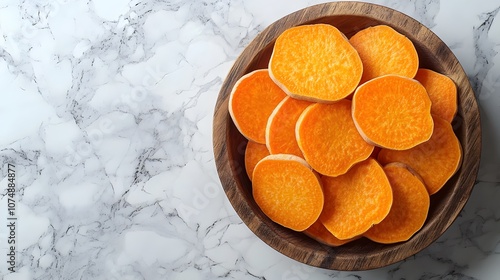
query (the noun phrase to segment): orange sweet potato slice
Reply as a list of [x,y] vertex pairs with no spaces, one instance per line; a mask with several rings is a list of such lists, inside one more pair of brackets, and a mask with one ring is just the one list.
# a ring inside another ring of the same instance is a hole
[[430,195],[437,193],[458,169],[460,165],[462,156],[462,152],[460,143],[456,136],[450,123],[438,117],[434,116],[434,130],[431,138],[427,141],[413,148],[407,150],[399,151],[383,149],[379,152],[378,157],[379,162],[386,164],[392,162],[401,162],[406,164],[418,173],[423,180]]
[[302,232],[311,238],[321,243],[326,245],[335,247],[340,246],[355,240],[359,238],[360,237],[355,237],[350,239],[342,240],[341,240],[337,238],[327,230],[325,226],[318,220],[316,222],[304,231]]
[[421,180],[419,176],[406,165],[401,163],[391,163],[384,166],[384,170],[388,178],[392,188],[393,194],[393,203],[390,211],[386,218],[380,223],[375,225],[364,234],[364,236],[376,242],[387,244],[406,241],[416,233],[423,225],[427,217],[430,204],[430,197],[424,184]]
[[363,29],[351,37],[349,41],[358,52],[361,58],[363,65],[363,73],[361,83],[377,77],[389,74],[394,74],[413,78],[418,70],[419,64],[419,59],[418,54],[413,44],[409,39],[392,28],[385,25],[378,25]]
[[311,168],[302,158],[292,155],[270,155],[261,160],[256,166],[253,173],[252,190],[255,201],[265,215],[275,222],[285,227],[298,231],[303,231],[312,225],[318,218],[323,208],[324,200],[321,183],[317,175]]
[[298,144],[306,160],[318,173],[329,176],[338,176],[345,173],[351,166],[368,158],[372,152],[374,147],[366,142],[357,131],[351,116],[351,101],[347,100],[342,100],[332,104],[328,104],[316,103],[306,108],[299,118],[296,125],[296,136]]
[[336,237],[343,240],[355,237],[364,233],[375,224],[380,223],[388,214],[391,208],[393,199],[392,190],[388,179],[382,167],[375,159],[370,158],[353,166],[346,174],[336,177],[323,176],[322,179],[325,202],[323,210],[319,218],[325,227]]
[[379,151],[380,153],[381,148],[377,146],[375,146],[373,151],[370,156],[372,158],[377,159],[378,155]]
[[296,99],[287,96],[275,109],[269,118],[266,130],[266,146],[271,154],[292,154],[298,156],[303,157],[302,153],[297,143],[295,135],[295,129],[296,123],[302,112],[311,104],[310,102]]
[[252,141],[248,141],[245,151],[245,169],[248,176],[251,181],[252,177],[253,171],[257,163],[262,159],[270,154],[266,146],[266,145],[258,143]]
[[238,80],[230,94],[228,109],[231,117],[235,125],[242,135],[248,139],[258,143],[265,144],[265,132],[268,119],[274,109],[287,95],[270,79],[268,69],[263,69],[254,71],[245,75]]
[[457,89],[455,83],[447,76],[429,69],[420,68],[415,77],[426,89],[432,103],[431,109],[431,113],[451,123],[457,112]]
[[395,75],[386,75],[371,80],[358,87],[353,96],[352,113],[355,124],[363,138],[370,143],[379,147],[397,150],[401,150],[408,149],[428,140],[431,136],[433,129],[433,120],[430,112],[431,102],[425,89],[418,81],[406,77]]
[[272,79],[288,94],[295,98],[319,102],[331,102],[342,99],[352,93],[360,81],[363,70],[363,66],[359,55],[346,38],[336,27],[326,24],[313,24],[294,27],[286,30],[277,38],[269,64],[269,69]]

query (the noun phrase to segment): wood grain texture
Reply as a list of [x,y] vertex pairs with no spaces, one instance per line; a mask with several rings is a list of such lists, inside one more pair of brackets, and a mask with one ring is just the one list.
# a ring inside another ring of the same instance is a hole
[[[400,261],[420,251],[432,243],[451,225],[465,205],[475,183],[479,165],[481,145],[481,132],[478,105],[466,74],[457,59],[447,46],[431,31],[415,20],[399,12],[382,6],[358,2],[336,2],[317,5],[295,12],[277,21],[261,32],[247,47],[235,62],[221,88],[215,108],[213,124],[213,145],[217,170],[226,195],[239,216],[256,235],[274,249],[291,258],[310,265],[328,269],[343,270],[363,270],[381,267]],[[431,197],[431,205],[427,221],[421,230],[406,242],[389,245],[378,244],[363,238],[340,247],[329,247],[313,240],[304,234],[286,229],[270,221],[260,210],[251,196],[251,185],[244,168],[244,152],[247,141],[238,131],[232,122],[228,112],[228,101],[231,90],[238,79],[245,74],[256,69],[267,68],[274,42],[279,34],[293,26],[313,23],[326,23],[334,25],[348,37],[367,27],[380,24],[386,24],[408,37],[414,43],[420,58],[420,66],[431,69],[449,76],[457,84],[459,105],[457,114],[453,126],[463,148],[463,160],[461,168],[439,192]]]

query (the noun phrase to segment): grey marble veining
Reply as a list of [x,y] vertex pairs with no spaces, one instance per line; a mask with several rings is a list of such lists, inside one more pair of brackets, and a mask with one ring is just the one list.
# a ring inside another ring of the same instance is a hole
[[[218,91],[233,62],[249,42],[268,25],[289,13],[323,1],[254,1],[200,0],[194,1],[82,0],[5,0],[0,5],[0,161],[2,165],[0,184],[3,193],[7,185],[7,163],[16,165],[17,263],[15,273],[9,273],[6,262],[0,260],[0,276],[7,279],[323,279],[499,279],[500,209],[496,204],[500,197],[500,45],[500,2],[494,0],[484,1],[370,1],[405,12],[430,28],[450,47],[462,64],[474,88],[480,105],[483,131],[483,152],[478,182],[468,203],[458,219],[439,240],[417,255],[385,268],[360,272],[340,272],[309,267],[279,254],[254,236],[241,221],[225,197],[216,173],[212,149],[212,115]],[[7,195],[0,198],[0,255],[7,255]]]

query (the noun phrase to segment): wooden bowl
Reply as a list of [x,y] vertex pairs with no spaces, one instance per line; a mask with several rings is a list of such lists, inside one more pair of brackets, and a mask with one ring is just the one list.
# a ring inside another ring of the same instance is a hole
[[[451,225],[466,203],[474,186],[479,164],[481,144],[481,137],[479,113],[473,90],[463,69],[450,49],[432,32],[422,24],[406,15],[383,6],[357,2],[336,2],[312,6],[286,16],[270,25],[251,42],[235,62],[220,90],[215,109],[213,127],[213,142],[216,165],[223,188],[230,202],[242,220],[257,236],[274,249],[289,257],[306,264],[328,269],[343,270],[364,270],[382,267],[397,262],[415,254],[434,242]],[[267,68],[275,40],[283,31],[294,26],[315,23],[325,23],[333,25],[349,37],[360,30],[373,25],[384,24],[392,27],[409,38],[414,43],[420,58],[420,66],[445,74],[455,82],[458,88],[458,112],[453,124],[454,128],[463,148],[463,161],[460,169],[437,194],[432,196],[427,220],[421,230],[408,241],[390,245],[379,244],[363,238],[339,247],[331,247],[318,243],[302,233],[292,231],[273,222],[263,214],[252,197],[251,184],[244,169],[244,152],[247,141],[238,131],[232,121],[228,112],[228,99],[235,82],[243,75],[256,69]]]

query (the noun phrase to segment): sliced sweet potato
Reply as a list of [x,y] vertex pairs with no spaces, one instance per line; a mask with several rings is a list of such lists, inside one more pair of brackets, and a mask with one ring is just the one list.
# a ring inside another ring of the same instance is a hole
[[270,154],[266,146],[266,145],[258,143],[252,141],[248,141],[245,151],[245,169],[248,176],[251,181],[252,177],[253,171],[257,163],[262,159]]
[[392,191],[389,181],[382,167],[375,159],[370,158],[353,166],[346,174],[336,177],[322,176],[323,187],[325,202],[323,210],[319,218],[325,227],[337,238],[343,240],[355,237],[361,235],[374,225],[380,223],[388,214],[392,205],[393,198]]
[[256,166],[253,173],[252,190],[255,201],[265,215],[275,222],[285,227],[298,231],[303,231],[312,225],[318,218],[323,208],[324,200],[321,183],[317,175],[306,162],[302,158],[292,155],[270,155],[261,160]]
[[455,83],[447,76],[429,69],[420,68],[415,77],[426,89],[432,103],[431,109],[431,113],[451,123],[457,112],[457,89]]
[[375,146],[373,151],[370,156],[372,158],[377,159],[378,155],[379,151],[380,153],[381,148],[377,146]]
[[321,243],[326,245],[335,247],[340,246],[355,240],[359,238],[360,237],[355,237],[350,239],[342,240],[341,240],[337,238],[327,230],[325,226],[318,220],[316,222],[304,231],[302,232],[311,238]]
[[358,52],[361,58],[363,65],[363,73],[361,83],[377,77],[389,74],[395,74],[412,78],[415,76],[419,66],[419,61],[418,54],[413,44],[409,39],[392,28],[385,25],[378,25],[363,29],[351,37],[349,41]]
[[238,80],[233,89],[230,95],[228,107],[230,114],[235,125],[242,135],[248,139],[258,143],[265,144],[265,132],[268,119],[274,109],[287,95],[270,79],[268,69],[263,69],[254,71],[245,75]]
[[393,203],[390,211],[386,218],[368,230],[364,236],[376,242],[387,244],[406,241],[416,233],[423,225],[427,217],[430,204],[430,197],[424,184],[421,180],[419,176],[406,165],[401,163],[391,163],[384,166],[384,170],[388,178],[392,188],[393,194]]
[[428,140],[431,136],[433,129],[433,120],[430,112],[431,102],[425,88],[416,80],[401,76],[395,75],[385,75],[371,80],[358,87],[354,94],[352,104],[352,115],[356,126],[363,138],[370,143],[379,147],[397,150],[401,150],[408,149]]
[[275,82],[288,94],[295,98],[320,102],[331,102],[342,99],[352,93],[360,81],[363,70],[363,66],[359,55],[346,38],[336,27],[326,24],[313,24],[294,27],[286,30],[277,38],[269,64],[270,75]]
[[298,156],[303,157],[302,153],[297,143],[295,135],[295,129],[296,123],[301,114],[311,103],[307,101],[295,99],[287,96],[275,109],[269,118],[266,129],[266,146],[271,154],[292,154]]
[[347,100],[342,100],[332,104],[328,104],[316,103],[306,108],[299,118],[296,125],[296,136],[298,144],[306,160],[318,173],[329,176],[338,176],[345,173],[351,166],[368,158],[372,152],[374,147],[366,142],[357,131],[351,116],[351,101]]
[[427,141],[411,149],[399,151],[383,149],[378,153],[378,159],[383,165],[392,162],[401,162],[408,165],[420,175],[423,180],[430,195],[437,193],[458,169],[460,165],[462,156],[462,152],[460,143],[456,136],[450,123],[434,115],[434,130],[431,138]]

